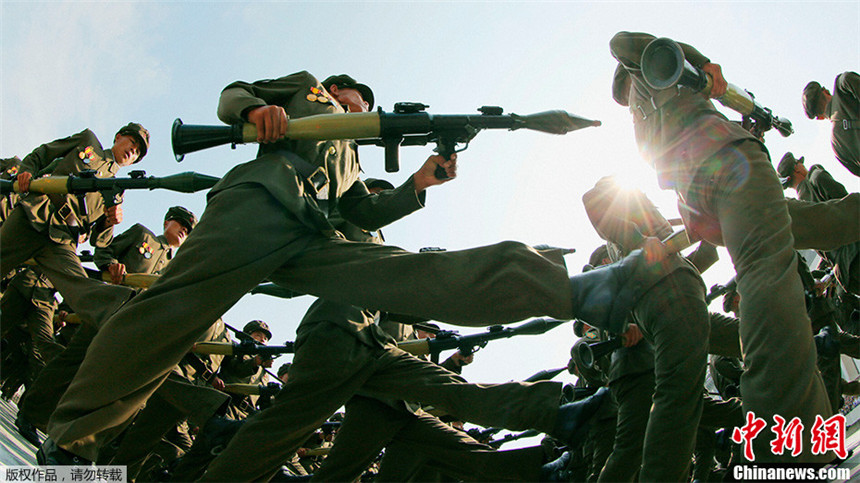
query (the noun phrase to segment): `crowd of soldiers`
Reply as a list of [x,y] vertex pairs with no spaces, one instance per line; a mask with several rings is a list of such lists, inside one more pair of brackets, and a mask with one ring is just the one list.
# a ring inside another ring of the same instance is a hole
[[[838,412],[846,394],[860,394],[855,382],[842,380],[841,355],[860,358],[860,195],[848,191],[824,169],[788,152],[774,164],[764,142],[764,126],[730,120],[712,104],[728,89],[719,66],[691,46],[679,43],[687,62],[711,76],[710,92],[680,86],[656,88],[643,77],[642,52],[655,36],[621,31],[609,43],[617,64],[611,91],[616,102],[630,109],[640,150],[657,172],[659,187],[677,192],[687,241],[700,242],[686,257],[672,243],[673,227],[642,192],[623,188],[608,176],[582,195],[588,218],[606,244],[596,249],[582,273],[569,276],[562,250],[507,242],[467,250],[410,252],[385,244],[379,229],[423,207],[426,189],[456,178],[456,157],[431,156],[402,186],[360,176],[355,144],[350,140],[294,140],[285,135],[291,118],[372,110],[374,91],[344,73],[320,81],[307,71],[255,82],[233,82],[222,91],[217,114],[226,124],[251,123],[257,127],[258,157],[229,171],[209,192],[202,218],[180,205],[167,210],[160,236],[140,223],[115,236],[112,228],[123,220],[121,202],[98,193],[59,194],[30,191],[31,182],[47,176],[88,175],[107,179],[144,158],[151,144],[148,130],[133,121],[119,130],[108,148],[89,130],[41,145],[23,158],[4,158],[2,178],[15,180],[16,191],[1,198],[0,265],[2,272],[3,398],[19,394],[16,427],[36,448],[40,465],[125,464],[131,481],[371,480],[672,481],[711,480],[745,457],[734,435],[749,417],[799,422],[807,430]],[[399,349],[398,342],[433,337],[438,330],[430,321],[477,328],[544,316],[575,321],[581,345],[614,340],[616,349],[588,359],[573,357],[567,368],[578,377],[576,389],[542,378],[498,384],[470,384],[459,374],[473,356],[459,352],[441,364]],[[851,173],[860,177],[860,75],[849,71],[837,76],[833,92],[811,81],[800,95],[807,117],[832,121],[834,155]],[[297,328],[295,343],[287,348],[267,346],[272,334],[266,322],[254,319],[238,331],[220,317],[261,282],[272,282],[282,293],[318,296]],[[845,456],[803,445],[794,452],[773,452],[767,437],[750,442],[756,462],[826,464]],[[716,245],[727,247],[737,274],[732,283],[708,292],[700,275],[717,260]],[[500,451],[502,441],[545,433],[539,446]],[[294,352],[293,360],[272,373],[274,353]],[[813,267],[797,250],[816,250],[821,264]],[[708,312],[709,302],[724,295],[724,313]],[[135,288],[129,280],[140,274],[156,276]],[[490,442],[502,428],[523,433]],[[91,257],[76,250],[86,240],[95,248]],[[488,428],[464,432],[462,421]],[[705,390],[709,369],[716,393]]]

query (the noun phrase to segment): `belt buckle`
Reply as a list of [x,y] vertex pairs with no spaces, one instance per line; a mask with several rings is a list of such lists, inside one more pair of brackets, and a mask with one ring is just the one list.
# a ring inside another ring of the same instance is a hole
[[324,167],[320,166],[310,175],[307,178],[309,185],[313,188],[316,200],[327,200],[329,195],[328,190],[328,185],[329,181],[326,173]]
[[70,214],[71,216],[72,208],[68,205],[70,204],[66,203],[59,209],[56,212],[64,222],[66,221],[69,216]]

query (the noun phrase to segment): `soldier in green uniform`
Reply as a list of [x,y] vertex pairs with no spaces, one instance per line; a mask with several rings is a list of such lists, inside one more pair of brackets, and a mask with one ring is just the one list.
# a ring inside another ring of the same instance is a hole
[[[619,63],[613,87],[613,97],[620,104],[629,107],[634,119],[634,131],[641,153],[656,170],[661,188],[674,190],[690,214],[685,221],[690,229],[706,218],[715,223],[704,236],[709,242],[727,246],[737,274],[738,290],[742,297],[740,331],[747,369],[742,378],[743,408],[770,423],[776,414],[788,420],[798,416],[805,428],[813,428],[816,416],[828,418],[832,413],[816,363],[810,323],[804,309],[803,288],[797,271],[790,217],[777,176],[765,147],[761,141],[720,113],[708,97],[722,97],[727,86],[720,67],[689,45],[681,44],[686,61],[705,71],[714,80],[711,92],[702,94],[685,87],[656,90],[645,81],[641,68],[642,51],[656,37],[643,33],[619,32],[610,42],[611,53]],[[757,461],[825,462],[833,458],[832,453],[813,455],[807,446],[799,457],[772,454],[768,437],[753,440]]]
[[[287,114],[291,118],[344,112],[343,104],[355,112],[367,111],[374,101],[371,90],[348,76],[333,76],[322,83],[306,71],[277,79],[254,82],[236,82],[223,89],[218,114],[226,123],[249,122],[256,124],[261,147],[258,158],[231,169],[209,193],[207,209],[191,237],[157,283],[114,315],[102,328],[51,421],[50,434],[60,447],[86,458],[94,457],[100,444],[115,437],[115,430],[143,404],[210,321],[220,316],[260,281],[267,278],[291,290],[323,297],[349,306],[370,307],[464,325],[479,326],[513,322],[533,315],[608,320],[642,289],[635,274],[642,258],[632,257],[621,264],[570,278],[566,270],[524,244],[509,242],[470,250],[435,253],[411,253],[396,247],[346,241],[338,237],[327,217],[335,206],[344,218],[367,230],[375,230],[422,207],[428,187],[443,183],[433,173],[440,165],[449,177],[456,176],[456,160],[432,156],[405,184],[389,192],[372,195],[358,178],[360,170],[355,143],[350,140],[313,141],[281,139],[287,128]],[[153,339],[146,349],[124,354],[125,346],[143,338]],[[359,313],[351,313],[348,326],[362,333],[367,321]],[[331,362],[349,367],[349,354],[340,354]],[[366,273],[376,274],[369,283]]]
[[[254,384],[265,385],[268,381],[268,375],[266,369],[272,366],[272,359],[265,359],[258,355],[245,355],[241,356],[227,356],[221,364],[217,377],[224,384]],[[245,419],[255,411],[256,403],[259,396],[253,395],[231,395],[231,400],[228,409],[228,417],[237,420]],[[251,337],[259,343],[264,345],[271,339],[272,334],[265,322],[258,320],[252,320],[243,327],[243,332]]]
[[181,206],[175,206],[168,209],[164,219],[162,234],[157,236],[142,224],[136,224],[115,238],[108,246],[95,248],[93,261],[99,269],[110,274],[113,283],[119,284],[127,273],[159,274],[172,258],[174,250],[180,246],[196,224],[196,217],[192,212]]
[[129,123],[116,133],[112,147],[104,149],[95,134],[88,129],[77,134],[42,145],[23,158],[16,179],[22,192],[26,193],[0,229],[0,273],[5,274],[32,257],[47,277],[81,318],[90,321],[104,320],[129,298],[130,291],[88,280],[76,254],[76,246],[89,238],[92,246],[105,246],[112,240],[113,226],[122,221],[122,210],[119,204],[107,207],[101,193],[89,193],[82,195],[29,193],[30,180],[46,175],[62,176],[79,173],[84,170],[94,170],[97,177],[106,178],[113,177],[120,168],[141,161],[149,148],[149,133],[141,124]]
[[[11,180],[17,175],[21,160],[16,156],[9,158],[4,158],[0,159],[0,179]],[[11,193],[0,195],[0,226],[7,219],[20,197],[18,193]]]
[[[122,275],[126,272],[150,274],[160,272],[172,258],[174,250],[180,246],[196,224],[196,215],[182,206],[175,206],[168,209],[163,223],[164,231],[162,235],[156,236],[147,228],[137,223],[114,239],[108,247],[97,247],[94,256],[94,261],[99,268],[112,275]],[[48,421],[63,393],[70,383],[84,358],[87,350],[99,328],[91,323],[84,323],[73,336],[65,350],[60,353],[55,360],[47,365],[20,403],[20,414],[40,429],[46,430]],[[134,294],[133,290],[125,288],[130,296]],[[100,282],[93,282],[98,285],[107,285]]]
[[812,81],[805,86],[802,97],[802,102],[806,116],[810,119],[830,120],[833,125],[831,144],[837,160],[856,176],[860,176],[860,76],[855,72],[847,71],[836,77],[832,94],[827,88],[823,88],[818,82]]

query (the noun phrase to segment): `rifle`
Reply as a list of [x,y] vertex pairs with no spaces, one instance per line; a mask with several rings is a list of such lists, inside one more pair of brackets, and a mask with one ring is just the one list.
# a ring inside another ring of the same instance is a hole
[[[435,151],[445,159],[467,148],[469,143],[482,129],[501,129],[516,130],[522,128],[555,134],[563,134],[590,126],[600,126],[600,121],[586,119],[561,110],[549,111],[529,115],[503,114],[503,108],[492,106],[485,106],[478,109],[481,115],[432,115],[423,111],[430,106],[420,103],[403,102],[394,104],[394,112],[384,112],[381,107],[375,112],[335,114],[322,114],[289,120],[285,137],[290,139],[317,140],[354,139],[359,144],[385,147],[385,168],[387,172],[399,172],[399,146],[425,145],[434,141],[437,145]],[[232,145],[255,142],[257,137],[257,127],[250,123],[227,126],[206,126],[184,125],[180,119],[175,119],[172,130],[172,145],[177,161],[181,161],[186,153],[224,144]],[[437,177],[444,180],[444,170],[440,168],[436,171]]]
[[539,335],[566,322],[561,320],[545,318],[538,318],[515,327],[505,327],[501,325],[495,325],[488,328],[486,332],[467,335],[461,335],[455,331],[442,330],[438,332],[435,339],[424,339],[400,342],[396,345],[401,349],[414,355],[423,355],[430,354],[434,356],[445,350],[458,349],[465,356],[472,354],[479,348],[485,347],[489,341],[504,338],[508,338],[520,335]]
[[[210,188],[218,182],[219,178],[192,172],[185,172],[164,177],[146,176],[145,171],[133,171],[129,173],[129,178],[97,178],[95,170],[86,170],[67,176],[50,176],[31,180],[29,191],[50,194],[74,194],[78,195],[91,192],[99,192],[103,195],[106,206],[110,207],[119,203],[120,197],[125,189],[165,189],[178,192],[191,193]],[[5,194],[20,191],[17,181],[0,180],[0,193]]]
[[[694,66],[686,60],[682,48],[673,40],[666,38],[659,38],[650,42],[643,51],[641,61],[642,74],[648,84],[654,89],[667,89],[680,84],[691,88],[696,92],[710,92],[713,85],[713,79],[701,69]],[[762,133],[774,127],[784,138],[795,132],[789,119],[774,115],[771,109],[763,107],[755,101],[751,93],[732,84],[728,84],[726,93],[717,99],[721,104],[750,118],[756,122],[756,131]]]

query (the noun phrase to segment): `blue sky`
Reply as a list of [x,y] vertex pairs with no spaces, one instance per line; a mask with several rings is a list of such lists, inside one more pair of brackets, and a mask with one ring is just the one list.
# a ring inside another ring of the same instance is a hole
[[[557,136],[531,132],[483,132],[460,157],[459,179],[430,191],[426,208],[384,230],[388,242],[414,251],[425,246],[465,248],[509,239],[577,248],[567,259],[571,273],[577,273],[599,241],[583,211],[580,196],[602,176],[617,173],[650,195],[667,216],[676,216],[674,194],[657,190],[654,174],[637,153],[630,114],[611,100],[610,85],[615,62],[609,54],[608,41],[619,30],[643,31],[690,43],[721,66],[728,81],[753,92],[761,104],[792,120],[797,133],[786,139],[770,131],[765,140],[776,161],[788,150],[824,166],[851,191],[860,191],[860,182],[835,161],[829,143],[829,123],[806,120],[800,104],[801,89],[811,79],[830,87],[837,74],[860,67],[860,4],[855,2],[306,2],[28,2],[0,1],[0,156],[25,155],[40,144],[90,127],[107,146],[118,128],[131,120],[143,123],[152,132],[152,147],[145,161],[134,167],[159,176],[190,170],[218,176],[253,157],[257,146],[221,147],[193,153],[178,165],[170,150],[170,127],[176,116],[191,124],[219,124],[215,112],[220,89],[236,79],[251,81],[307,70],[319,77],[346,72],[375,89],[376,103],[388,112],[399,100],[429,103],[431,113],[469,113],[483,105],[498,105],[521,115],[556,108],[603,121],[603,126]],[[464,375],[473,381],[494,382],[525,378],[537,370],[565,365],[573,338],[568,325],[543,336],[496,342],[480,353]],[[291,340],[310,297],[288,302],[257,295],[245,297],[224,318],[237,327],[256,317],[270,322],[277,341]],[[206,196],[151,192],[127,193],[122,231],[138,221],[157,231],[167,207],[181,204],[201,214]],[[400,173],[384,173],[381,148],[363,147],[360,160],[367,175],[402,183],[430,153],[429,147],[402,148]],[[727,253],[719,267],[704,275],[708,286],[733,276]]]

